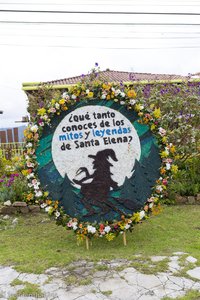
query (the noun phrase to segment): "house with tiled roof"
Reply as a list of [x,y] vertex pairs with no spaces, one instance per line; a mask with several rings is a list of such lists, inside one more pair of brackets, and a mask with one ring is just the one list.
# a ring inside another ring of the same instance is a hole
[[[114,82],[121,82],[126,83],[131,82],[138,83],[136,82],[143,83],[151,83],[167,81],[168,83],[169,81],[176,82],[180,82],[183,80],[187,80],[191,77],[187,76],[168,74],[163,74],[141,73],[134,72],[116,71],[112,70],[106,69],[108,70],[98,72],[98,74],[103,81]],[[89,74],[87,75],[80,75],[78,76],[61,79],[44,82],[43,83],[39,82],[35,82],[31,83],[29,82],[23,83],[23,87],[22,88],[25,92],[29,94],[32,91],[37,90],[40,85],[45,84],[54,89],[62,89],[70,85],[76,84],[84,78],[82,77],[86,78],[90,76]]]
[[[134,72],[116,71],[108,69],[104,71],[99,71],[92,74],[101,81],[105,82],[122,83],[126,85],[132,84],[135,85],[140,85],[147,86],[145,85],[168,84],[181,84],[190,80],[194,81],[199,79],[193,79],[191,75],[186,76],[170,74],[163,74],[141,73]],[[59,90],[61,93],[66,91],[69,87],[83,81],[91,81],[91,73],[86,75],[82,75],[60,79],[44,82],[25,82],[22,87],[23,91],[27,94],[29,102],[28,107],[28,111],[32,117],[36,112],[37,114],[37,109],[44,101],[48,101],[56,90]]]

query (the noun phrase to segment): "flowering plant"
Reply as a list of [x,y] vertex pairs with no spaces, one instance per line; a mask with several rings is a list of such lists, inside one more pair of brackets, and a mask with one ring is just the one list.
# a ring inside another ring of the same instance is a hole
[[[37,109],[37,113],[25,131],[26,143],[25,149],[26,167],[25,173],[28,181],[29,191],[26,196],[27,203],[38,203],[49,215],[54,217],[58,225],[63,225],[68,229],[74,231],[79,239],[95,237],[104,237],[110,241],[121,233],[132,230],[134,225],[149,217],[150,213],[157,214],[160,210],[160,200],[167,194],[166,189],[168,183],[173,174],[177,172],[178,167],[174,164],[175,146],[169,142],[167,130],[162,127],[162,114],[159,106],[152,104],[148,107],[145,102],[138,99],[137,94],[132,85],[128,85],[118,84],[102,81],[96,76],[94,76],[95,72],[93,70],[92,75],[92,80],[88,81],[82,80],[79,84],[71,86],[68,90],[61,93],[56,92],[53,98],[42,105]],[[48,191],[44,191],[37,176],[37,164],[35,150],[38,145],[44,126],[51,126],[51,120],[56,115],[60,115],[63,111],[67,111],[70,107],[80,101],[92,102],[94,98],[107,101],[113,101],[125,107],[129,110],[137,113],[139,117],[138,122],[148,125],[151,130],[158,140],[162,164],[160,170],[160,177],[152,190],[152,195],[146,201],[143,208],[132,215],[122,215],[120,221],[109,221],[98,223],[83,222],[66,214],[60,205],[58,200],[50,199]]]

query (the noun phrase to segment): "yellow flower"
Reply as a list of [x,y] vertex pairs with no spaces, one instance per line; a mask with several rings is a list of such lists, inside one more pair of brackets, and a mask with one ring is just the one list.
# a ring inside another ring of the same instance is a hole
[[156,205],[158,206],[153,206],[152,211],[152,213],[154,216],[159,214],[162,210],[162,208],[160,204]]
[[153,113],[154,117],[157,119],[161,117],[161,113],[160,108],[158,108],[154,110]]
[[133,221],[137,223],[140,221],[140,213],[138,212],[136,214],[135,212],[131,218],[132,220]]
[[29,201],[33,198],[33,194],[31,193],[26,196],[27,197],[27,201]]
[[41,108],[37,110],[38,114],[38,115],[42,116],[46,113],[46,109],[45,108]]
[[113,233],[109,233],[105,235],[105,236],[108,241],[112,241],[115,237],[115,234]]
[[127,96],[130,98],[136,98],[136,92],[134,90],[130,90],[127,92]]
[[171,167],[171,170],[173,174],[176,174],[178,171],[178,166],[173,164]]
[[80,94],[80,90],[77,90],[75,93],[76,96],[78,97]]
[[61,99],[60,101],[59,99],[59,104],[63,105],[64,103],[65,105],[65,99]]
[[106,98],[108,100],[112,99],[111,98],[110,95],[107,95]]
[[53,200],[48,200],[50,199],[46,200],[46,204],[49,205],[51,205],[52,201]]
[[65,111],[69,109],[68,108],[67,106],[63,106],[62,109],[63,110]]
[[165,174],[166,173],[166,169],[165,168],[161,168],[160,172],[161,174]]
[[170,152],[173,153],[177,152],[176,151],[175,146],[173,144],[170,148]]
[[56,100],[54,99],[52,99],[51,102],[52,105],[56,103]]
[[155,104],[151,104],[150,107],[152,110],[154,108]]
[[135,106],[135,110],[138,111],[142,110],[144,107],[140,104],[136,104]]
[[105,84],[105,83],[101,86],[104,88],[102,89],[109,90],[111,86],[110,84]]
[[165,135],[162,139],[162,142],[165,143],[167,142],[167,137]]
[[154,124],[151,125],[151,130],[154,130],[156,127],[156,125]]
[[120,223],[119,226],[121,230],[124,230],[125,226],[125,224]]
[[94,93],[90,91],[87,96],[88,98],[92,98],[94,94]]
[[161,158],[163,158],[168,157],[169,153],[170,152],[164,151],[162,151],[161,154]]
[[80,233],[79,233],[76,235],[78,244],[79,242],[83,242],[84,238],[85,240],[85,235]]
[[29,174],[28,170],[22,170],[21,173],[25,176],[27,176]]
[[30,139],[32,139],[33,135],[34,134],[30,133],[28,135],[27,133],[27,138]]

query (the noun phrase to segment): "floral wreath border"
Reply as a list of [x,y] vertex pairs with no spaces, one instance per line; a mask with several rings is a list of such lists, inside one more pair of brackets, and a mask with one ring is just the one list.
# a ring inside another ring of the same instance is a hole
[[[178,167],[174,164],[175,146],[168,141],[166,130],[161,127],[162,118],[160,108],[153,105],[147,108],[145,103],[138,100],[132,84],[126,85],[104,82],[97,80],[89,84],[81,82],[79,84],[71,86],[68,91],[55,97],[45,105],[37,109],[37,114],[33,121],[28,126],[25,131],[25,147],[24,152],[26,163],[26,170],[23,171],[27,178],[29,190],[24,199],[28,204],[37,204],[56,220],[56,223],[74,231],[80,241],[85,238],[104,237],[110,241],[118,235],[128,231],[132,231],[134,225],[149,217],[150,214],[157,214],[161,211],[160,201],[167,193],[166,191],[167,185],[172,176],[177,172]],[[37,147],[45,125],[51,126],[51,119],[56,115],[60,115],[60,113],[67,110],[78,102],[83,100],[89,102],[95,99],[111,101],[116,102],[130,110],[134,110],[138,114],[139,118],[138,122],[148,125],[153,133],[157,138],[160,150],[161,163],[160,176],[152,190],[151,196],[146,202],[141,210],[129,216],[122,215],[120,221],[106,221],[102,223],[98,223],[82,222],[77,219],[67,215],[59,204],[59,200],[53,200],[48,197],[49,193],[41,188],[37,173],[37,164],[35,151]]]

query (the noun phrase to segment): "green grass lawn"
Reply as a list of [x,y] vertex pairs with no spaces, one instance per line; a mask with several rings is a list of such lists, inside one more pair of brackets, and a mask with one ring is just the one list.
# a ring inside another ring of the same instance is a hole
[[39,273],[52,266],[65,266],[74,260],[84,259],[92,261],[97,261],[101,259],[109,259],[121,258],[134,259],[135,254],[140,254],[144,257],[148,257],[152,255],[171,255],[173,252],[180,251],[186,252],[198,259],[198,265],[200,265],[200,206],[195,206],[190,205],[186,206],[178,206],[164,207],[163,211],[160,215],[152,217],[140,224],[136,225],[132,233],[127,233],[127,246],[123,246],[122,235],[110,242],[104,239],[93,239],[90,249],[87,251],[84,243],[78,246],[75,235],[70,231],[66,231],[63,227],[57,226],[54,222],[50,220],[46,214],[19,216],[19,223],[14,229],[0,230],[0,265],[12,265],[18,270],[26,272],[32,272]]

